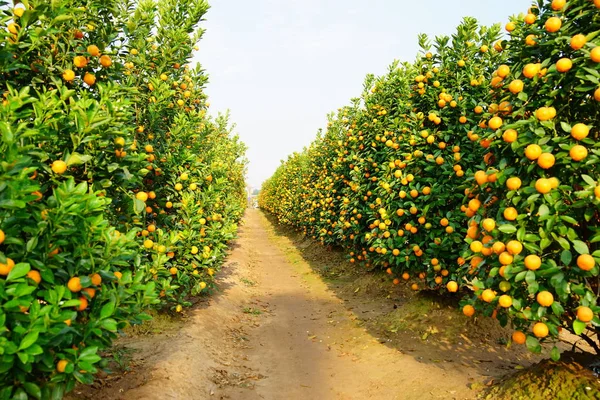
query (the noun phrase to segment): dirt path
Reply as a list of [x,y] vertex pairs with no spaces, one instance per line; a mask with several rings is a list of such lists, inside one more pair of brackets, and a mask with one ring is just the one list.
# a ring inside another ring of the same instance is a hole
[[373,336],[358,321],[353,313],[304,262],[291,262],[279,246],[270,239],[267,230],[269,223],[257,210],[249,210],[237,241],[224,269],[220,282],[221,292],[211,298],[206,306],[191,311],[188,319],[178,332],[151,339],[130,340],[126,345],[140,355],[134,362],[144,364],[140,370],[94,394],[94,399],[287,399],[458,399],[473,398],[476,394],[467,387],[477,373],[456,363],[427,363],[384,344],[385,340]]

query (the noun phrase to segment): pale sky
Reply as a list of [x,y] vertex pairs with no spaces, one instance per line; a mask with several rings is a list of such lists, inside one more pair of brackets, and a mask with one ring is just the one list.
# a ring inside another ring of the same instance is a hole
[[413,62],[418,52],[417,35],[424,32],[431,37],[452,34],[464,16],[476,17],[481,24],[506,23],[510,15],[525,12],[532,2],[528,0],[443,0],[406,1],[400,0],[212,0],[203,26],[207,29],[195,58],[209,74],[208,94],[212,113],[229,109],[237,132],[249,148],[247,155],[249,160],[248,184],[257,188],[274,172],[282,160],[295,151],[300,151],[316,137],[318,129],[325,127],[327,114],[349,103],[350,99],[360,95],[364,78],[369,72],[381,76],[394,59]]

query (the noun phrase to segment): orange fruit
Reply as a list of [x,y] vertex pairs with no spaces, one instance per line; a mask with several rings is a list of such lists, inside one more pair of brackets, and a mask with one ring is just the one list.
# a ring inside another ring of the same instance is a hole
[[141,191],[136,194],[136,199],[142,201],[142,202],[146,202],[148,199],[148,194],[145,192]]
[[577,123],[572,127],[571,131],[571,135],[574,139],[579,140],[581,140],[587,137],[589,133],[589,127],[586,125],[582,123]]
[[89,45],[87,48],[87,52],[92,56],[98,56],[100,55],[100,51],[98,47],[95,45]]
[[462,310],[464,315],[465,315],[468,317],[470,317],[474,315],[475,314],[475,310],[473,306],[468,304],[464,306]]
[[572,159],[577,162],[582,160],[586,158],[588,154],[587,150],[584,146],[580,145],[574,145],[569,152],[569,154]]
[[599,63],[600,61],[600,46],[595,46],[590,52],[590,56],[591,60],[597,63]]
[[472,211],[475,212],[480,208],[481,204],[480,200],[476,199],[471,199],[468,204],[468,208]]
[[497,70],[497,76],[504,78],[509,75],[510,71],[510,70],[509,66],[502,64],[504,65],[500,65]]
[[566,0],[553,0],[551,4],[551,6],[552,10],[557,11],[563,9],[566,4]]
[[526,336],[523,332],[519,331],[515,331],[512,335],[512,341],[517,344],[524,344],[526,341]]
[[508,87],[510,92],[513,94],[517,94],[523,91],[524,85],[523,81],[518,79],[516,79],[511,82]]
[[474,241],[470,243],[470,248],[472,252],[477,253],[481,252],[481,251],[483,247],[482,243],[479,241]]
[[505,209],[503,213],[504,218],[509,221],[513,221],[517,218],[518,214],[517,210],[513,207],[509,207]]
[[523,249],[523,245],[518,241],[514,240],[512,240],[507,243],[506,247],[508,252],[513,255],[517,255],[521,253]]
[[573,50],[578,50],[582,48],[583,48],[587,41],[586,36],[582,34],[578,34],[576,35],[575,35],[571,38],[570,45]]
[[545,121],[550,120],[555,117],[556,110],[552,107],[540,107],[535,113],[536,117],[541,121]]
[[539,322],[534,325],[533,330],[534,335],[538,338],[543,338],[549,335],[549,330],[546,324],[542,322]]
[[480,186],[488,182],[488,177],[486,172],[484,171],[478,170],[480,171],[475,172],[474,177],[476,181]]
[[467,237],[468,237],[472,239],[476,239],[479,235],[479,231],[477,227],[478,226],[473,226],[467,229]]
[[488,123],[489,128],[493,130],[496,130],[501,127],[503,122],[501,118],[499,117],[494,117],[490,119]]
[[90,277],[91,279],[92,284],[95,286],[100,286],[102,282],[102,278],[101,277],[97,272]]
[[5,238],[5,234],[1,229],[0,232],[0,244],[2,244],[4,242]]
[[536,144],[531,144],[526,147],[525,152],[525,156],[530,160],[535,160],[542,154],[542,150],[540,146]]
[[537,18],[535,14],[529,13],[525,16],[525,20],[526,24],[530,25],[534,24]]
[[540,268],[542,262],[540,257],[536,255],[532,254],[526,256],[524,260],[525,266],[530,270],[534,270],[534,271]]
[[115,273],[114,271],[114,275],[119,281],[122,277],[122,273],[118,271],[116,271]]
[[513,257],[509,252],[505,251],[499,255],[499,262],[503,265],[510,265],[513,261]]
[[600,199],[600,186],[596,186],[594,189],[594,194],[597,199]]
[[525,77],[530,78],[530,79],[534,77],[538,74],[540,70],[540,66],[538,64],[534,64],[530,63],[530,64],[525,65],[522,72]]
[[546,20],[545,24],[545,28],[547,32],[553,33],[559,31],[562,25],[562,21],[557,17],[551,17]]
[[508,179],[507,178],[506,184],[508,189],[511,190],[517,190],[521,187],[522,183],[520,178],[516,177],[512,177]]
[[81,290],[86,293],[91,298],[93,298],[95,296],[96,290],[93,288],[85,288]]
[[577,264],[579,268],[585,271],[589,271],[593,269],[595,265],[595,260],[591,255],[587,254],[583,254],[577,257]]
[[594,318],[594,314],[592,310],[588,307],[584,306],[582,306],[577,309],[577,319],[581,321],[582,322],[589,322]]
[[96,81],[96,78],[93,74],[86,72],[84,76],[83,80],[88,86],[92,86],[94,85]]
[[481,296],[482,300],[489,303],[493,301],[496,297],[496,295],[494,291],[490,289],[486,289],[482,292]]
[[76,277],[71,277],[67,284],[68,289],[72,292],[78,292],[82,290],[81,281],[80,283],[80,278]]
[[548,169],[555,165],[555,158],[553,154],[551,153],[542,153],[537,160],[538,165],[542,168],[544,169]]
[[6,262],[4,263],[0,263],[0,275],[3,276],[7,276],[10,272],[14,266],[15,264],[13,260],[9,258],[6,258]]
[[405,272],[405,273],[402,274],[402,279],[407,281],[408,280],[410,279],[410,275],[409,274]]
[[492,249],[494,253],[498,255],[504,252],[506,247],[505,246],[503,242],[497,241],[492,245]]
[[551,306],[554,301],[554,297],[553,297],[552,293],[551,293],[547,291],[542,291],[537,294],[536,299],[539,304],[544,307],[548,307]]
[[452,293],[457,292],[458,288],[458,286],[457,282],[453,281],[449,281],[446,286],[447,290]]
[[39,271],[35,270],[30,270],[26,275],[27,277],[31,279],[37,284],[39,284],[41,281],[42,280]]
[[500,295],[498,302],[500,306],[504,308],[508,308],[512,306],[512,300],[511,296],[507,295],[502,295],[501,297]]
[[59,175],[63,174],[67,169],[67,165],[65,161],[59,160],[57,160],[52,163],[51,168],[53,172]]
[[100,58],[100,63],[103,67],[107,68],[111,66],[112,65],[112,61],[110,57],[107,55],[102,55]]
[[508,22],[505,26],[505,28],[507,32],[511,32],[515,30],[516,28],[516,24],[513,22]]
[[487,218],[483,220],[482,224],[483,230],[484,228],[487,232],[491,232],[495,229],[496,223],[492,218]]
[[567,72],[572,68],[573,64],[571,60],[570,59],[565,57],[560,59],[556,62],[556,67],[557,71],[563,73]]
[[78,311],[83,311],[87,308],[88,304],[88,300],[85,297],[81,296],[83,297],[79,297],[80,304],[77,308]]
[[525,42],[527,46],[533,46],[537,44],[536,40],[537,36],[533,34],[531,34],[526,37]]
[[75,78],[75,74],[71,69],[67,69],[63,71],[62,77],[64,80],[68,82],[72,82]]
[[535,186],[536,189],[539,193],[544,194],[549,193],[552,189],[552,184],[550,180],[545,178],[541,178],[536,181]]
[[86,57],[82,56],[75,56],[73,62],[74,66],[78,68],[83,68],[87,65],[88,61]]
[[419,288],[418,284],[417,283],[413,283],[411,286],[411,288],[413,291],[417,291]]
[[172,266],[169,270],[170,274],[172,275],[176,275],[177,273],[177,268],[173,267]]
[[56,367],[57,372],[62,373],[64,373],[68,364],[68,361],[66,360],[59,360]]

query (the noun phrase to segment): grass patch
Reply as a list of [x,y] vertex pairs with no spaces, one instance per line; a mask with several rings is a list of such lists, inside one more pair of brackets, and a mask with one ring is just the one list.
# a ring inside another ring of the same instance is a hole
[[159,312],[155,310],[149,310],[147,313],[153,318],[138,325],[132,325],[126,328],[123,332],[128,336],[133,336],[131,337],[139,336],[157,334],[172,330],[178,327],[180,323],[179,320],[174,318],[168,314]]
[[243,310],[244,313],[246,314],[257,315],[261,315],[262,313],[262,311],[258,309],[251,307],[245,307]]

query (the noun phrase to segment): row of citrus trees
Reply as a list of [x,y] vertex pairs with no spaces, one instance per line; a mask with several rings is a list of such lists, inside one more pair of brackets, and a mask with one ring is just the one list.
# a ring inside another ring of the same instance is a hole
[[[561,328],[582,336],[597,350],[596,342],[591,338],[599,325],[598,312],[600,217],[600,185],[597,180],[600,144],[596,125],[600,111],[600,0],[538,1],[525,13],[510,19],[505,28],[508,34],[503,37],[499,27],[479,27],[473,19],[465,18],[455,34],[436,38],[432,45],[424,35],[419,39],[422,52],[414,63],[393,64],[385,77],[368,76],[362,96],[330,117],[328,127],[307,149],[290,157],[263,186],[259,205],[277,216],[281,222],[294,225],[323,243],[340,245],[348,250],[350,262],[387,269],[397,283],[410,280],[413,290],[426,289],[463,293],[462,310],[468,317],[478,312],[514,326],[513,342],[526,345],[534,352],[541,351],[540,341],[558,337]],[[550,354],[557,359],[559,352],[555,346]]]
[[148,319],[144,311],[149,307],[179,311],[190,302],[191,296],[210,291],[214,275],[225,255],[227,244],[234,236],[245,205],[245,146],[232,134],[227,115],[212,119],[205,114],[209,105],[203,89],[207,79],[200,67],[189,67],[194,48],[203,33],[198,25],[209,6],[204,1],[178,0],[153,1],[81,0],[23,1],[13,9],[1,2],[0,62],[2,102],[0,110],[0,399],[59,399],[78,382],[91,383],[94,373],[107,362],[100,355],[126,326]]

